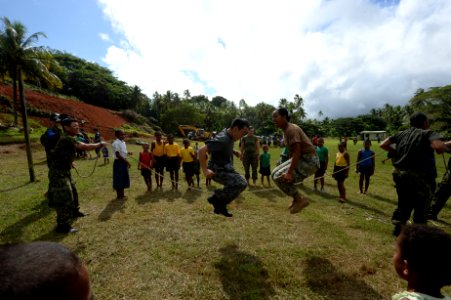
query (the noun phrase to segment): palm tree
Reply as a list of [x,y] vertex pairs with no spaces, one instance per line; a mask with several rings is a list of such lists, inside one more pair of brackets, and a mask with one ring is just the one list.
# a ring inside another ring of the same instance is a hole
[[26,37],[26,28],[21,22],[11,22],[7,17],[2,18],[4,30],[0,31],[0,61],[6,62],[6,68],[13,83],[14,123],[17,127],[17,84],[19,89],[19,94],[26,146],[29,171],[31,183],[35,181],[29,135],[26,104],[24,96],[24,90],[23,81],[25,76],[35,80],[42,79],[51,86],[61,87],[62,85],[58,77],[49,71],[51,67],[56,65],[52,58],[51,54],[42,47],[34,47],[33,45],[38,41],[39,37],[46,37],[44,33],[38,32]]

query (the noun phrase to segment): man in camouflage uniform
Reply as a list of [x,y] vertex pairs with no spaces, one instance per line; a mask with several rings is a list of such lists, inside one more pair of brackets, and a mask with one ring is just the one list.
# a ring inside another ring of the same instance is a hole
[[442,181],[439,183],[437,191],[434,194],[432,201],[432,205],[429,213],[428,218],[432,220],[437,220],[438,215],[445,205],[447,201],[451,195],[451,158],[449,158],[447,166],[447,170],[443,176]]
[[[380,145],[381,148],[387,151],[395,152],[393,177],[396,187],[398,198],[398,205],[392,216],[392,222],[394,226],[393,234],[396,236],[400,234],[401,225],[406,223],[410,218],[412,211],[414,212],[413,217],[413,223],[427,223],[426,213],[429,206],[433,191],[435,190],[435,179],[437,175],[435,160],[434,151],[439,154],[445,151],[450,151],[449,142],[445,143],[441,140],[441,136],[433,131],[429,130],[429,122],[427,117],[424,113],[416,112],[410,118],[410,128],[386,139]],[[391,145],[396,143],[396,151]]]
[[49,205],[55,209],[57,214],[57,224],[56,231],[62,233],[67,233],[76,232],[76,229],[71,227],[69,222],[71,218],[80,217],[85,216],[79,209],[78,194],[71,176],[71,172],[72,164],[75,159],[77,149],[84,150],[92,150],[103,147],[104,143],[88,144],[77,142],[74,138],[79,131],[77,120],[66,115],[62,115],[61,122],[64,132],[51,154],[49,164]]
[[[223,215],[227,217],[233,217],[227,210],[227,205],[237,197],[247,186],[246,180],[239,174],[235,171],[232,161],[233,154],[237,157],[241,157],[241,153],[234,150],[234,143],[245,135],[249,127],[248,121],[244,119],[234,119],[229,129],[225,129],[209,140],[206,141],[204,146],[199,150],[199,159],[200,165],[206,178],[211,178],[215,181],[224,185],[224,188],[215,190],[213,195],[208,198],[208,202],[214,206],[214,213]],[[207,166],[206,158],[207,156],[207,150],[210,154],[210,159]]]
[[241,159],[243,162],[245,173],[245,178],[249,186],[250,172],[250,167],[252,167],[252,175],[253,183],[255,186],[258,176],[257,170],[258,166],[260,149],[260,143],[258,138],[254,135],[254,131],[252,127],[249,130],[247,135],[241,139],[241,145],[240,149],[242,154]]

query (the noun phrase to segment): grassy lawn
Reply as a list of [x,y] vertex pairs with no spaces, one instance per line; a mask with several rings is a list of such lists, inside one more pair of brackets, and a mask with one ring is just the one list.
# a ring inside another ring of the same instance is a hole
[[[132,186],[126,193],[127,201],[117,201],[112,187],[112,164],[98,166],[90,178],[80,178],[73,171],[80,197],[81,209],[91,215],[73,222],[80,232],[70,235],[54,234],[55,212],[47,207],[44,197],[48,183],[44,152],[40,146],[35,147],[33,155],[38,182],[29,184],[25,151],[16,145],[0,146],[2,165],[0,172],[0,238],[2,243],[44,240],[60,242],[76,252],[87,263],[96,299],[388,299],[395,292],[405,289],[406,284],[397,277],[391,262],[394,246],[390,218],[396,204],[396,194],[391,177],[391,163],[380,164],[386,153],[374,146],[377,164],[368,195],[358,194],[358,176],[353,171],[345,182],[349,201],[343,205],[338,202],[338,191],[332,178],[327,176],[325,193],[314,193],[312,178],[307,179],[302,187],[312,200],[312,204],[299,214],[291,216],[288,211],[290,200],[275,188],[251,187],[229,206],[234,218],[226,218],[214,214],[206,199],[218,183],[207,189],[201,175],[201,191],[187,191],[183,180],[178,191],[171,191],[169,179],[165,179],[163,191],[146,192],[144,183],[133,159],[131,172]],[[445,221],[430,223],[450,232],[451,206],[447,205],[439,217]],[[90,173],[94,165],[94,160],[76,161],[81,176]],[[326,139],[331,159],[328,171],[330,175],[337,147],[337,140]],[[348,148],[353,164],[361,146],[350,143]],[[280,149],[271,147],[272,169],[279,157]],[[129,144],[128,149],[138,158],[139,146]],[[440,179],[444,169],[442,158],[437,156]],[[242,171],[241,163],[235,161],[236,168]],[[451,293],[449,288],[444,292]]]

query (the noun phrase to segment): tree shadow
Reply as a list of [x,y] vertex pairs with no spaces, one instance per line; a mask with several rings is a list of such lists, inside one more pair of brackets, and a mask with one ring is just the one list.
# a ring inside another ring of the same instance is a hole
[[0,193],[3,193],[13,191],[19,189],[28,185],[32,183],[32,182],[27,181],[29,182],[27,182],[17,186],[7,188],[7,189],[0,190]]
[[222,256],[221,260],[214,265],[217,270],[219,271],[223,289],[228,295],[230,299],[268,299],[276,293],[269,281],[268,271],[264,267],[262,262],[256,256],[240,251],[239,250],[237,245],[233,244],[224,247],[219,250]]
[[14,241],[19,242],[23,234],[23,230],[29,225],[50,214],[52,209],[48,207],[47,201],[43,201],[32,208],[33,213],[26,216],[14,223],[5,228],[0,234],[2,240]]
[[306,262],[307,265],[303,271],[308,286],[311,290],[320,295],[325,299],[345,300],[350,299],[369,299],[373,300],[378,299],[384,299],[384,297],[377,292],[363,281],[357,278],[369,274],[348,274],[338,271],[334,265],[328,260],[317,256],[309,258]]
[[108,204],[98,216],[98,220],[103,222],[109,220],[114,213],[118,211],[123,211],[125,204],[126,199],[118,199],[114,198],[116,199],[111,200]]

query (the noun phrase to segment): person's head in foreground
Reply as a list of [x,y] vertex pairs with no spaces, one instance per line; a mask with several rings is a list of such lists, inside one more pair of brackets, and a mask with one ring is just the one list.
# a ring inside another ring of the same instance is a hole
[[415,293],[425,294],[433,297],[442,298],[441,288],[451,284],[451,236],[439,228],[423,225],[415,224],[402,226],[401,232],[396,241],[396,249],[392,260],[396,271],[399,277],[407,281],[407,292],[401,293],[393,296],[393,299],[423,299],[421,298],[409,298],[409,296],[416,296]]
[[4,245],[0,245],[0,299],[5,300],[23,300],[34,299],[57,300],[93,300],[93,295],[90,286],[88,272],[85,265],[82,262],[75,254],[65,247],[57,243],[51,242],[35,242],[31,243]]

